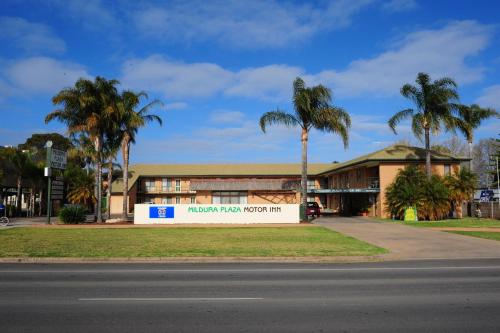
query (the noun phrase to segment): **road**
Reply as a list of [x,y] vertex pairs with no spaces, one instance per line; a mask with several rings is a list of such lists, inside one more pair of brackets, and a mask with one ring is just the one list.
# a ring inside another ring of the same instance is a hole
[[0,332],[278,332],[451,332],[500,332],[500,259],[484,259],[480,260],[450,260],[349,264],[113,264],[0,264]]

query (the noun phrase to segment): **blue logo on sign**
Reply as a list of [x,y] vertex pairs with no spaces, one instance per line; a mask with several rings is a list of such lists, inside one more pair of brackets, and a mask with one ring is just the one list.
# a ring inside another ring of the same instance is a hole
[[161,206],[159,207],[149,207],[149,217],[152,218],[174,218],[174,207],[172,206]]

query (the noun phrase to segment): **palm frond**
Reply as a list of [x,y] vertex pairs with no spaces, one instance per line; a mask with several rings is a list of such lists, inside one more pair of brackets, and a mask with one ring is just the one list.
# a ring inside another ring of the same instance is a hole
[[409,117],[413,116],[415,111],[412,109],[405,109],[398,112],[394,115],[388,120],[388,125],[395,134],[397,134],[396,130],[396,126],[403,120]]
[[265,134],[267,125],[280,124],[284,125],[288,127],[291,127],[299,125],[302,127],[302,124],[292,115],[284,112],[280,110],[275,111],[267,112],[262,115],[259,122],[261,129]]

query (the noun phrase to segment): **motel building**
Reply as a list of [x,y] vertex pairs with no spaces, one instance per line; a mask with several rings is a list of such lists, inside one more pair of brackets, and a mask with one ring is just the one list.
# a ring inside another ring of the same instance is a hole
[[[134,205],[142,203],[163,204],[300,204],[300,192],[301,164],[296,164],[143,164],[131,165],[129,175],[129,187],[128,191],[129,213],[133,213]],[[341,163],[319,164],[308,163],[308,201],[317,201],[324,214],[336,214],[346,216],[364,215],[368,216],[389,217],[384,210],[385,202],[385,190],[393,181],[399,170],[413,163],[425,167],[425,149],[400,145],[396,145]],[[433,151],[431,156],[433,173],[443,176],[458,171],[462,162],[469,161],[465,158],[452,156]],[[122,212],[123,181],[119,179],[113,183],[111,201],[111,214],[118,214]]]

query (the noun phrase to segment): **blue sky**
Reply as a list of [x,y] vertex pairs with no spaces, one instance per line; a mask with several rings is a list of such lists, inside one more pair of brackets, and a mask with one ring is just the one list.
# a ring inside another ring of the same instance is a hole
[[[73,0],[22,1],[2,0],[0,7],[0,145],[14,145],[22,142],[34,132],[65,132],[64,125],[54,122],[45,126],[43,119],[53,108],[51,97],[63,87],[70,86],[80,77],[102,76],[120,80],[122,89],[143,90],[166,104],[155,112],[164,118],[164,126],[151,125],[140,131],[136,145],[132,149],[132,163],[251,162],[300,162],[300,136],[298,130],[273,126],[264,135],[257,126],[260,115],[277,107],[291,112],[291,83],[299,75],[310,85],[321,83],[331,88],[334,96],[333,104],[345,108],[351,115],[353,122],[348,150],[344,150],[339,137],[314,131],[310,135],[309,161],[314,162],[343,161],[381,148],[401,139],[409,139],[417,145],[406,123],[401,124],[399,134],[395,135],[387,128],[386,121],[393,113],[412,105],[398,94],[403,83],[413,82],[419,71],[428,72],[433,78],[452,77],[458,84],[462,104],[474,103],[500,109],[500,52],[498,15],[500,2],[488,1],[348,0],[326,1],[126,1]],[[500,129],[500,120],[489,120],[476,132],[477,139],[496,136]],[[450,134],[432,138],[435,143],[446,139]]]

